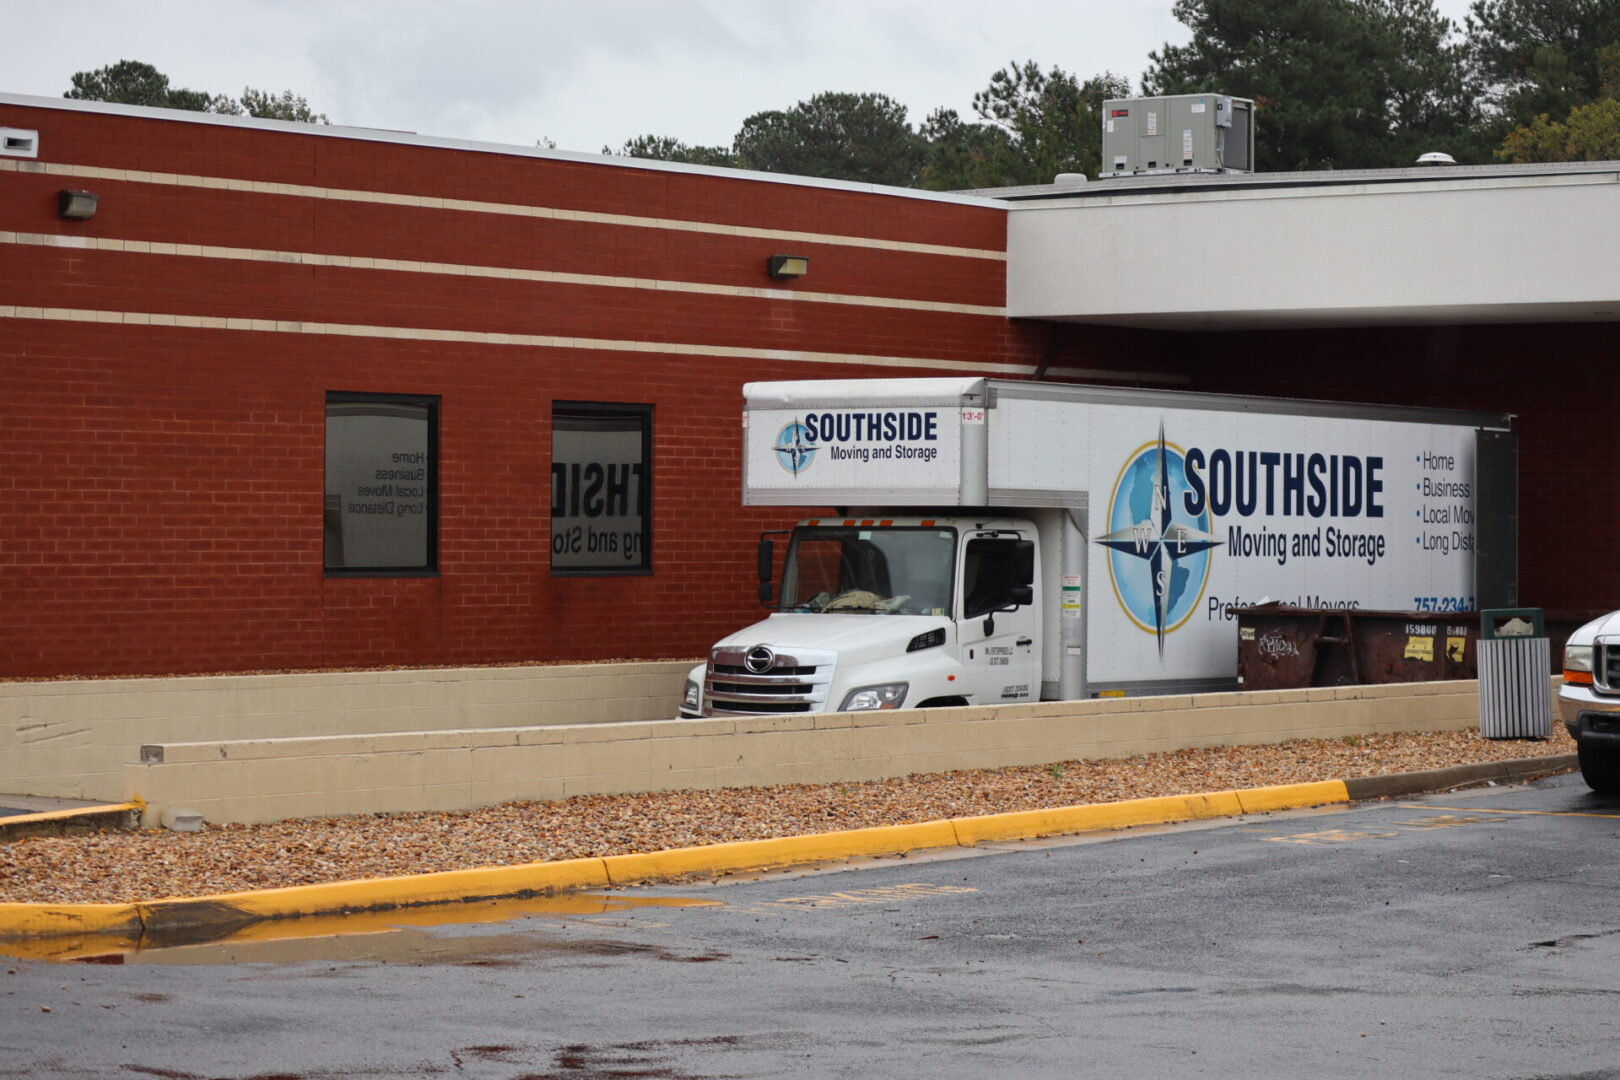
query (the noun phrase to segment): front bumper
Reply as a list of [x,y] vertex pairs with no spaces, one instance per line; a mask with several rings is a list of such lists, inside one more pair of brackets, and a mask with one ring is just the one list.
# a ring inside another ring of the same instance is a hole
[[1589,687],[1565,685],[1559,688],[1558,702],[1561,719],[1570,735],[1579,743],[1605,747],[1620,751],[1620,695],[1599,694]]

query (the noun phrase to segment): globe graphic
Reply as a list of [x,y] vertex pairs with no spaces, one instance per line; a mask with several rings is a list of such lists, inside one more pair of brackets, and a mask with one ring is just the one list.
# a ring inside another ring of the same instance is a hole
[[1177,629],[1193,612],[1202,597],[1211,561],[1210,550],[1179,549],[1174,540],[1165,542],[1159,565],[1165,576],[1163,626],[1155,610],[1152,552],[1163,532],[1164,509],[1155,505],[1154,490],[1160,475],[1160,454],[1165,460],[1169,499],[1169,521],[1207,534],[1211,526],[1208,511],[1196,516],[1186,513],[1184,496],[1188,489],[1183,455],[1173,447],[1156,442],[1141,448],[1122,472],[1109,507],[1108,532],[1136,529],[1139,542],[1132,550],[1109,549],[1109,572],[1121,605],[1142,630],[1155,633]]
[[796,475],[808,468],[814,458],[816,451],[816,444],[810,440],[808,431],[803,424],[795,422],[784,426],[779,433],[774,444],[775,455],[782,468]]

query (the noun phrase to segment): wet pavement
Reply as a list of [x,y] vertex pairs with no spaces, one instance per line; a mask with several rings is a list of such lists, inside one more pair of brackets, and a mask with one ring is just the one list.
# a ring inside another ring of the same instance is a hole
[[0,794],[0,818],[66,810],[72,810],[107,805],[101,801],[92,801],[35,796],[9,794]]
[[101,934],[69,936],[0,943],[0,956],[65,963],[197,965],[276,964],[331,960],[427,964],[456,961],[465,956],[511,952],[544,951],[546,943],[510,932],[448,936],[431,933],[430,928],[514,923],[535,918],[576,919],[648,909],[724,906],[721,900],[683,897],[643,896],[632,894],[585,894],[432,906],[413,909],[266,921],[226,930],[203,928],[143,934],[139,936]]
[[1620,801],[1596,799],[1574,777],[1558,777],[1527,788],[1490,789],[1359,807],[912,856],[807,874],[780,874],[545,901],[269,924],[217,941],[92,942],[0,966],[0,1076],[324,1080],[346,1077],[903,1077],[1242,1076],[1594,1077],[1614,1074],[1620,1053],[1612,1018],[1620,990]]

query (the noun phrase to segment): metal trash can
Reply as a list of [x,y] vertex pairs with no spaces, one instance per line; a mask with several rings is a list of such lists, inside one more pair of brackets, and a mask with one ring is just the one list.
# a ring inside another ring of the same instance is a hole
[[1482,737],[1496,739],[1538,739],[1550,737],[1552,718],[1549,646],[1542,609],[1489,609],[1481,611],[1481,630],[1477,648],[1477,659],[1480,705],[1480,728]]

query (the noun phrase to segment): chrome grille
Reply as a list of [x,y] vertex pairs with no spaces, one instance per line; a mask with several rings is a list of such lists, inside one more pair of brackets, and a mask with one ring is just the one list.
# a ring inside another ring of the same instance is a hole
[[759,646],[717,648],[711,655],[706,671],[703,700],[705,716],[824,712],[836,658],[836,653],[819,650],[796,650],[790,654]]
[[[772,668],[770,674],[777,675],[809,676],[814,674],[818,670],[816,666],[783,666],[779,664]],[[712,674],[732,676],[752,674],[745,666],[726,664],[710,663],[709,670]]]
[[1594,645],[1593,668],[1595,688],[1608,692],[1620,692],[1620,642],[1606,643],[1599,642]]

